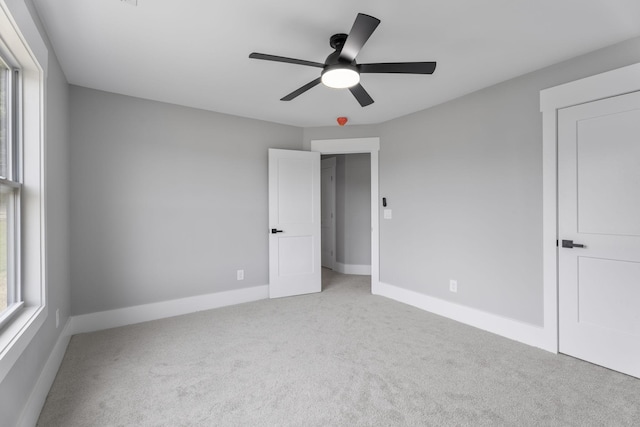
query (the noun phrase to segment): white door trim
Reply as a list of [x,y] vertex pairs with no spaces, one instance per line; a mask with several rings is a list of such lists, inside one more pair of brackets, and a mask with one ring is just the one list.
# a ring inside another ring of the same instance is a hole
[[379,174],[378,164],[380,141],[379,137],[373,137],[369,138],[334,139],[328,140],[311,140],[311,151],[320,152],[322,155],[327,154],[338,154],[369,153],[371,165],[371,226],[372,230],[371,239],[371,292],[377,295],[379,284],[379,222],[378,209],[379,189],[378,172]]
[[557,149],[558,109],[634,92],[640,90],[640,63],[639,63],[540,91],[540,110],[543,116],[543,259],[544,349],[558,353],[558,250],[557,246],[558,234],[558,216],[557,189],[558,182]]
[[[336,184],[337,180],[336,165],[336,157],[326,158],[321,160],[321,180],[322,178],[322,170],[325,169],[324,165],[329,165],[329,169],[331,169],[332,174],[331,187],[332,189],[329,202],[331,207],[331,244],[332,242],[331,251],[332,254],[330,258],[329,266],[332,270],[336,270],[336,257],[337,253],[336,242],[337,235],[336,228],[337,217],[336,210]],[[324,204],[328,202],[322,196],[321,200],[321,209]],[[324,239],[321,243],[324,244]]]

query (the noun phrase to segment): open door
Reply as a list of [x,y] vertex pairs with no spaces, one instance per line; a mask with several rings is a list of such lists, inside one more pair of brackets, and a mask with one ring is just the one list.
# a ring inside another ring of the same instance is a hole
[[321,229],[320,206],[320,153],[289,150],[269,149],[269,281],[269,296],[273,298],[321,292]]

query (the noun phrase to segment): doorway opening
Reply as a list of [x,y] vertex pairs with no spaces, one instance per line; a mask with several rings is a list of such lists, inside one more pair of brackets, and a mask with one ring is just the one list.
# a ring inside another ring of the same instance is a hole
[[[364,241],[369,241],[370,265],[364,263],[366,259],[362,255],[362,242],[355,243],[355,252],[350,248],[343,247],[339,250],[337,246],[339,242],[337,230],[339,221],[343,221],[347,218],[341,219],[334,214],[336,225],[335,229],[336,233],[333,266],[333,272],[341,270],[348,274],[371,274],[371,293],[376,293],[379,280],[379,252],[378,169],[379,138],[369,138],[338,139],[330,140],[311,140],[311,151],[320,152],[324,159],[336,157],[336,176],[338,172],[338,156],[343,156],[346,174],[347,161],[359,165],[368,158],[369,166],[369,203],[365,204],[360,200],[362,193],[360,192],[357,203],[358,208],[352,207],[357,213],[355,221],[359,218],[366,217],[368,211],[370,220],[365,223],[370,227],[370,238]],[[348,232],[355,232],[362,237],[362,229],[358,227]],[[357,170],[358,166],[349,172],[361,175]],[[360,155],[349,158],[345,156],[351,154]],[[352,253],[346,254],[349,250]],[[336,187],[336,197],[338,192]]]
[[332,284],[332,278],[340,282],[339,274],[371,276],[371,201],[370,196],[371,190],[370,153],[353,153],[325,155],[321,156],[321,230],[322,248],[323,286]]

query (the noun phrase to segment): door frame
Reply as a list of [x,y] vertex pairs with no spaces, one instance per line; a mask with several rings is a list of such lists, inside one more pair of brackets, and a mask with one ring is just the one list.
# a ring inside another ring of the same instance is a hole
[[371,238],[371,290],[372,294],[378,294],[379,282],[379,211],[378,207],[379,193],[379,161],[380,137],[372,137],[368,138],[331,139],[325,140],[312,140],[310,151],[320,152],[321,155],[365,153],[370,153],[371,175],[371,227],[372,231]]
[[[337,182],[336,171],[336,157],[326,159],[321,159],[321,181],[322,179],[322,171],[324,162],[331,163],[330,169],[331,169],[333,174],[332,185],[332,200],[330,201],[332,209],[332,248],[331,246],[332,255],[330,264],[330,268],[335,271],[336,263],[336,257],[337,253],[336,246],[336,229],[337,215],[335,211],[336,209],[336,186]],[[321,208],[322,210],[322,205],[325,201],[321,198]],[[321,188],[321,195],[322,193],[322,186]],[[322,238],[322,231],[321,236]]]
[[640,90],[640,63],[624,67],[540,91],[540,109],[543,121],[543,269],[543,296],[544,324],[540,344],[545,349],[557,353],[559,348],[558,279],[558,160],[557,156],[558,140],[558,110],[564,108],[626,94]]

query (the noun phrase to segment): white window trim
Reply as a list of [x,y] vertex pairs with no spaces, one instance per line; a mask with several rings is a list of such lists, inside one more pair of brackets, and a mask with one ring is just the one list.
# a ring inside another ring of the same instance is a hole
[[0,0],[0,37],[21,66],[22,82],[22,138],[23,160],[28,159],[28,163],[23,163],[22,224],[22,257],[22,283],[24,307],[0,333],[0,382],[4,379],[25,350],[47,318],[48,313],[46,301],[45,270],[45,171],[44,167],[45,151],[44,139],[45,131],[45,87],[48,51],[26,5],[23,0]]

